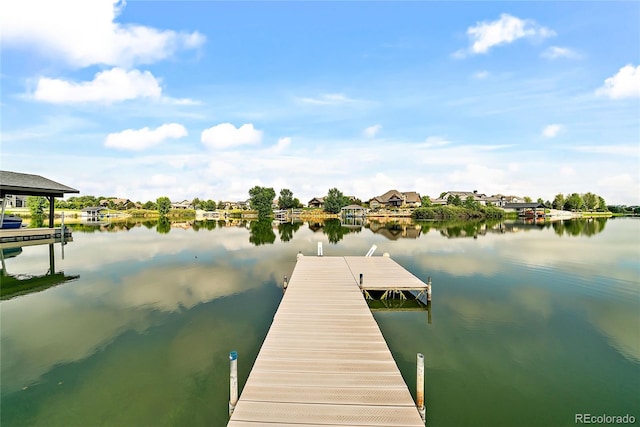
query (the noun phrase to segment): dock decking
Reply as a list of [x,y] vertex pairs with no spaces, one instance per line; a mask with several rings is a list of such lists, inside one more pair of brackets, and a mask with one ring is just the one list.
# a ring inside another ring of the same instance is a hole
[[[30,228],[22,227],[24,228],[12,229],[4,229],[0,230],[0,244],[3,247],[10,247],[15,246],[14,242],[38,241],[54,239],[61,239],[61,227],[51,228]],[[65,226],[65,238],[72,236],[72,230],[68,227]],[[28,244],[24,243],[19,246],[24,246]]]
[[364,273],[364,283],[382,290],[385,280],[388,287],[425,288],[425,284],[387,257],[302,257],[298,260],[284,296],[229,422],[228,427],[247,427],[264,425],[303,426],[424,426],[418,410],[359,288],[359,274]]

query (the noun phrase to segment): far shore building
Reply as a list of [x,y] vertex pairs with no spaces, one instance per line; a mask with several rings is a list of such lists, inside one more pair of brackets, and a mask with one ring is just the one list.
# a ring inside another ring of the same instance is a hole
[[473,191],[448,191],[441,197],[431,201],[431,205],[446,205],[449,197],[453,197],[458,196],[463,203],[466,201],[469,196],[473,197],[473,200],[483,206],[492,205],[498,207],[504,208],[507,203],[520,203],[524,202],[524,199],[518,196],[505,196],[501,194],[496,194],[488,197],[486,194],[480,193],[476,190]]
[[322,208],[324,205],[324,197],[313,197],[308,203],[308,207],[313,208]]
[[172,201],[171,206],[171,208],[174,209],[194,209],[194,208],[191,202],[187,200],[182,200],[184,201],[173,203]]
[[97,219],[104,215],[104,211],[108,211],[108,207],[99,206],[95,206],[97,207],[86,207],[82,209],[81,216],[83,218]]
[[26,204],[27,196],[19,195],[6,195],[5,198],[5,207],[8,208],[22,208],[27,207],[27,202]]
[[344,217],[348,217],[361,218],[365,217],[365,210],[362,206],[354,204],[352,204],[341,208],[341,215]]
[[419,193],[413,191],[407,192],[402,192],[395,190],[390,190],[380,196],[377,196],[369,200],[369,205],[371,209],[382,208],[392,208],[407,207],[412,208],[421,206],[421,198]]

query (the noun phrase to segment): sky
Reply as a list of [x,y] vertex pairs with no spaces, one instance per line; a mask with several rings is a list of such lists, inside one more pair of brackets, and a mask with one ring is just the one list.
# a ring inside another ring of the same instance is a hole
[[81,195],[121,197],[143,202],[165,195],[177,202],[184,199],[245,200],[254,185],[289,189],[304,203],[334,187],[365,201],[392,189],[436,197],[444,191],[473,191],[553,200],[556,194],[595,192],[611,204],[640,204],[640,2],[373,2],[117,1],[111,0],[43,1],[21,0],[0,5],[0,169],[38,174],[80,190]]

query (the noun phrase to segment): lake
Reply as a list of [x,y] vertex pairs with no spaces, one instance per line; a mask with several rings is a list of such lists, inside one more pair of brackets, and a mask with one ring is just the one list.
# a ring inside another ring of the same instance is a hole
[[515,221],[500,223],[420,224],[406,223],[341,226],[338,222],[293,224],[204,222],[74,225],[73,241],[64,246],[39,245],[4,251],[4,273],[22,279],[47,275],[51,267],[61,275],[60,284],[42,282],[30,292],[1,301],[1,422],[3,426],[224,426],[228,420],[228,351],[239,352],[239,383],[243,387],[282,296],[282,279],[293,271],[297,252],[315,256],[317,241],[323,242],[325,255],[363,255],[375,243],[378,256],[387,251],[393,259],[424,281],[433,277],[433,301],[428,311],[375,310],[374,316],[413,395],[416,352],[425,354],[427,421],[429,426],[574,426],[576,414],[632,415],[640,420],[640,220],[631,217],[532,224]]

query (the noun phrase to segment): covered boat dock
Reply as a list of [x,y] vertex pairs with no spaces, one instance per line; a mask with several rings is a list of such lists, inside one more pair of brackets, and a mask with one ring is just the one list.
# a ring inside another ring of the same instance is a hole
[[5,199],[7,195],[43,196],[47,198],[49,202],[49,228],[33,229],[0,230],[0,242],[22,240],[19,235],[24,232],[29,237],[24,240],[29,240],[36,236],[47,236],[46,238],[60,234],[61,230],[54,229],[54,218],[55,214],[54,210],[56,197],[63,197],[69,193],[79,193],[79,190],[75,189],[38,175],[13,172],[0,170],[0,199],[2,199],[2,212],[0,215],[0,229],[4,220],[4,213]]

